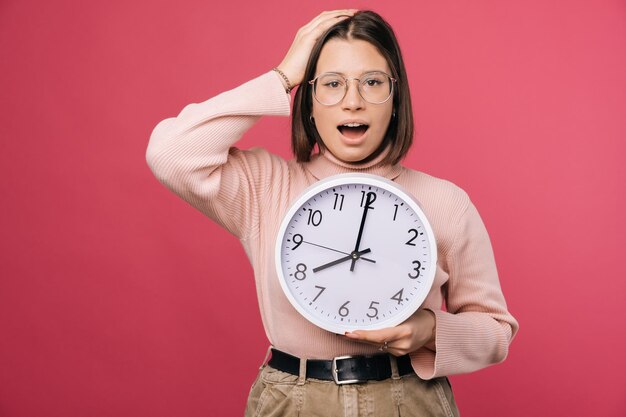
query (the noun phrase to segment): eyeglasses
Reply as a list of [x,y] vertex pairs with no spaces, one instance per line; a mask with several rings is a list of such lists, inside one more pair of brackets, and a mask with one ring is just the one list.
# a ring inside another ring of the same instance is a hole
[[354,80],[358,81],[357,87],[360,95],[367,102],[373,104],[381,104],[387,101],[393,94],[394,84],[398,81],[384,72],[377,71],[364,74],[359,78],[347,78],[342,75],[335,73],[325,73],[318,75],[315,79],[308,81],[313,87],[313,96],[321,105],[330,106],[337,104],[343,100],[347,93],[349,86],[349,81]]

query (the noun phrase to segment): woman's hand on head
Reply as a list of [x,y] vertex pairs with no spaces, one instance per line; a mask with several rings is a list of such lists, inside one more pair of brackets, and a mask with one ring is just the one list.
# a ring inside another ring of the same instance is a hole
[[436,321],[435,314],[429,310],[419,310],[401,324],[395,327],[388,328],[377,330],[359,330],[344,334],[348,338],[360,342],[371,344],[380,348],[386,345],[386,351],[396,356],[401,356],[415,351],[424,346],[433,350],[435,347],[435,329]]
[[285,57],[277,68],[283,72],[289,80],[293,87],[300,84],[303,79],[306,67],[310,54],[315,43],[324,32],[336,23],[353,15],[357,12],[357,9],[346,9],[344,10],[326,11],[320,14],[307,24],[299,29],[293,42]]

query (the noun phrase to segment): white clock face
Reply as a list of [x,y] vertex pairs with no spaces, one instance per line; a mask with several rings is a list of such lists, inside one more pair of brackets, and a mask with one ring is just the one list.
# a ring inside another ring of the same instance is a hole
[[290,209],[283,221],[277,238],[276,249],[277,272],[284,292],[294,307],[307,319],[322,328],[337,333],[359,329],[369,330],[395,326],[408,318],[422,303],[428,294],[434,278],[437,252],[433,232],[418,204],[395,184],[381,177],[362,174],[341,174],[322,180],[306,190]]

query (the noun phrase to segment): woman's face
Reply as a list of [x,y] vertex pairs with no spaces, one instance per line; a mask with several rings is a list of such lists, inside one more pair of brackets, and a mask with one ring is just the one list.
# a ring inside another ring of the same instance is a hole
[[[352,80],[372,71],[381,71],[390,75],[390,70],[385,59],[371,43],[361,40],[332,39],[323,46],[317,63],[316,76],[329,72],[340,74],[347,78],[351,79],[348,83],[348,90],[343,100],[334,105],[328,106],[320,104],[317,100],[313,99],[313,116],[317,130],[326,147],[336,157],[345,162],[357,162],[366,158],[376,151],[382,143],[390,121],[393,109],[393,97],[381,104],[372,104],[364,100],[359,93],[357,87],[358,81]],[[351,127],[345,125],[349,123]]]

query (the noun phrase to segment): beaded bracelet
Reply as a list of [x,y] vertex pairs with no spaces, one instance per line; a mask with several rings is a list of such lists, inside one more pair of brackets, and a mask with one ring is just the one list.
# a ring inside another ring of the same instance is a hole
[[291,85],[290,81],[282,71],[276,67],[272,69],[272,70],[277,72],[285,81],[287,85],[286,93],[289,94],[293,87]]

